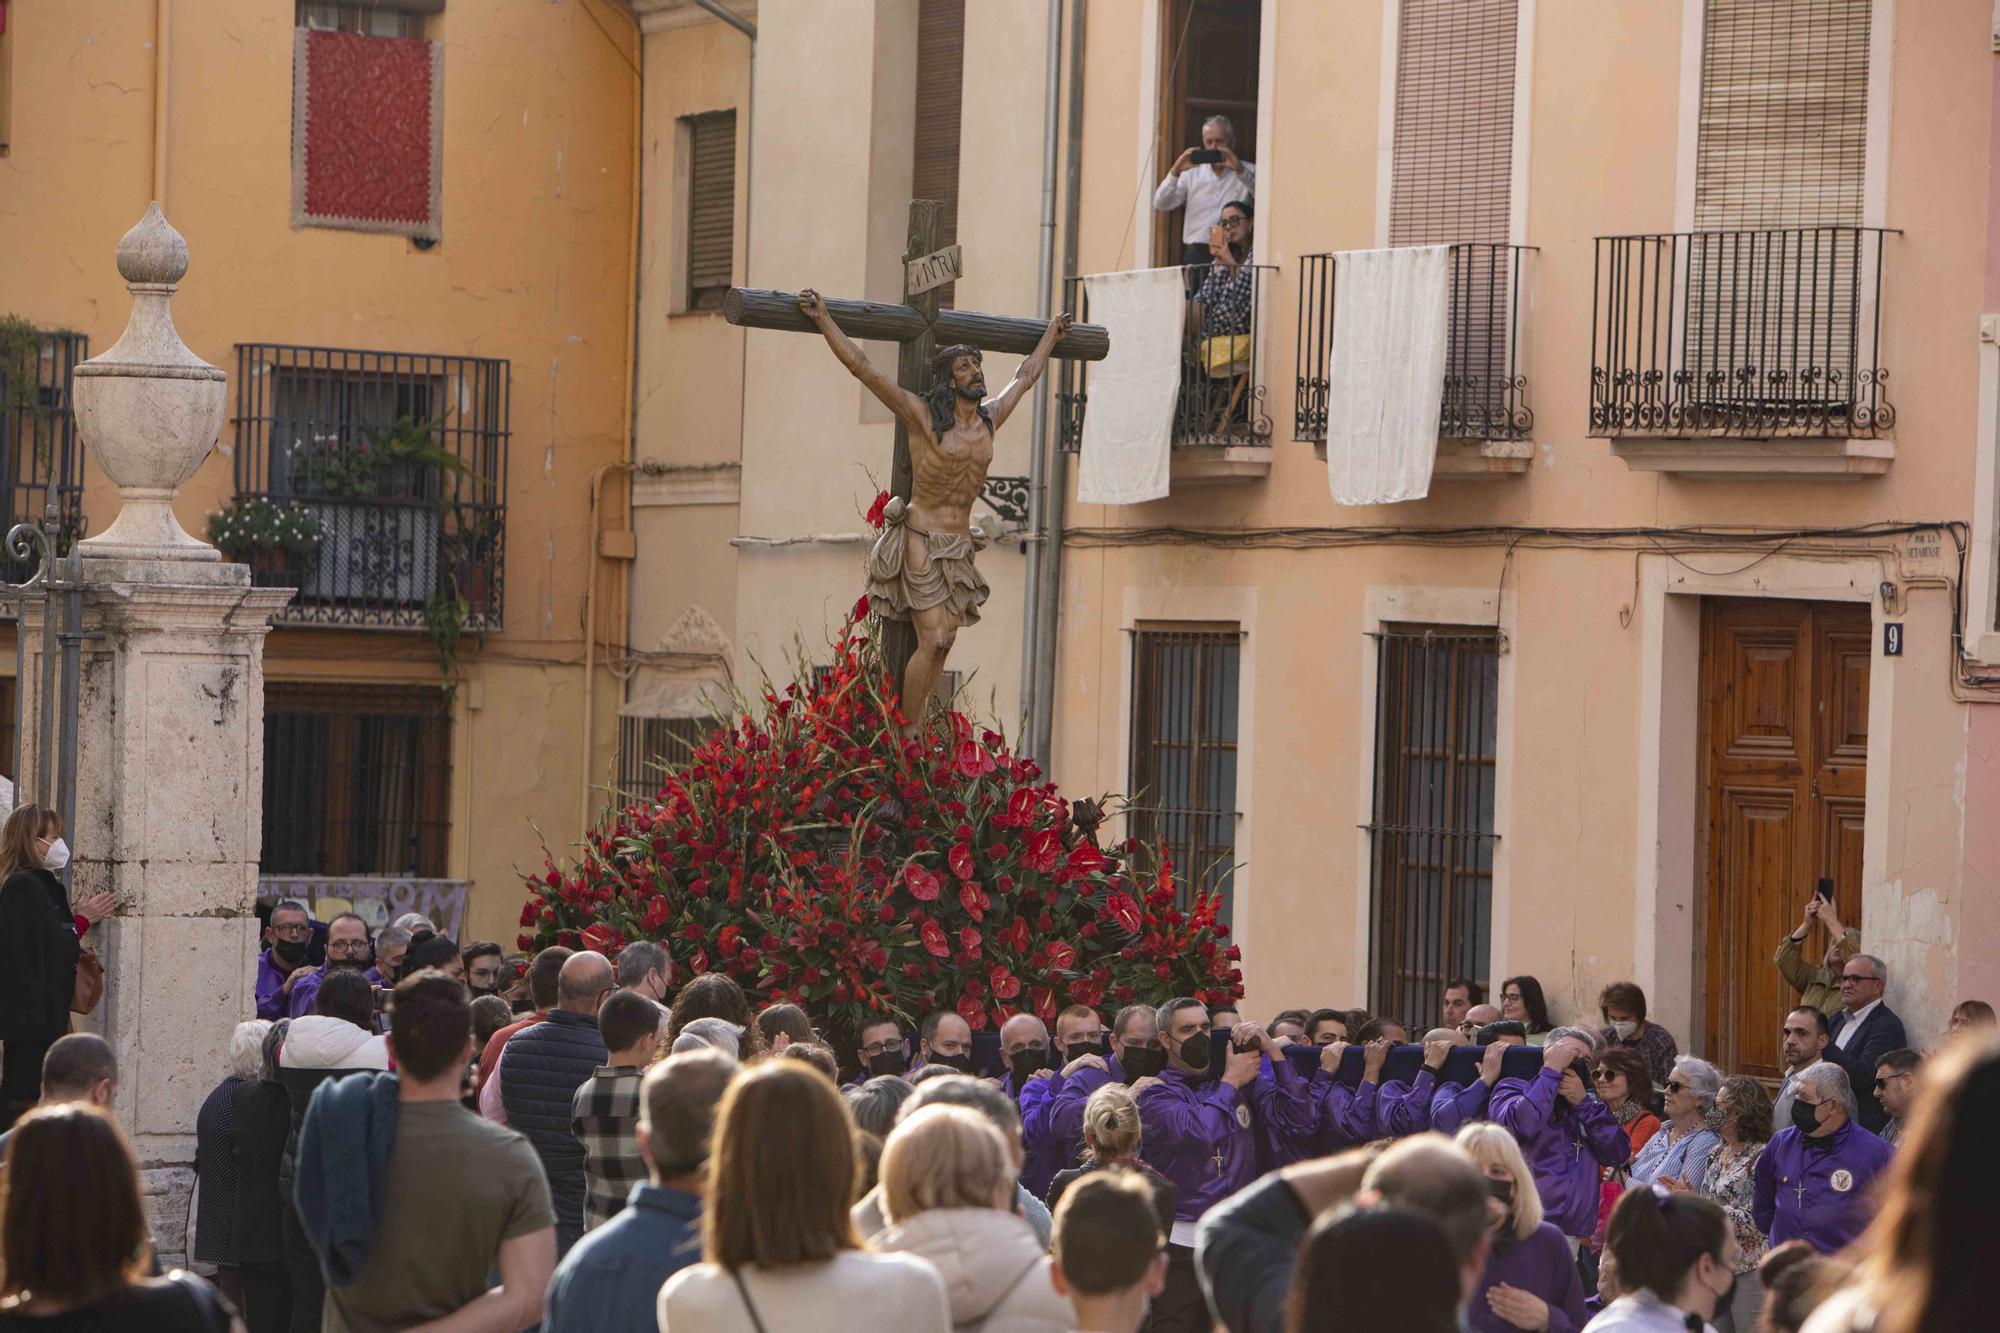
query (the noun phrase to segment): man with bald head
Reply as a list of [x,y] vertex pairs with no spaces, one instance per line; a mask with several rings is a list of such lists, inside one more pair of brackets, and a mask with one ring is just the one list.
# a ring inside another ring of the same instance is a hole
[[1026,1013],[1014,1015],[1003,1024],[1000,1031],[1001,1055],[1008,1069],[1001,1086],[1017,1104],[1022,1116],[1025,1159],[1019,1182],[1038,1199],[1045,1197],[1053,1177],[1068,1165],[1066,1151],[1052,1131],[1050,1120],[1056,1086],[1051,1077],[1048,1029],[1039,1017]]
[[572,1107],[576,1091],[608,1057],[597,1025],[597,1012],[615,982],[612,965],[603,954],[583,950],[564,960],[559,974],[555,1004],[543,1022],[521,1030],[506,1044],[497,1071],[508,1125],[526,1135],[544,1166],[557,1218],[558,1258],[583,1235],[586,1188],[585,1150],[571,1129]]

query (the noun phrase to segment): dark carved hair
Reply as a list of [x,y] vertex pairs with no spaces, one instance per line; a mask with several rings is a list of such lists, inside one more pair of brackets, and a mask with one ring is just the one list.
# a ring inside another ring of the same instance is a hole
[[[970,356],[978,363],[983,364],[983,354],[978,348],[968,344],[952,344],[936,350],[931,361],[932,387],[925,396],[931,411],[933,431],[940,437],[951,428],[954,419],[953,402],[955,391],[952,381],[953,364],[960,356]],[[993,428],[990,412],[982,401],[978,408],[978,415],[987,425],[990,433]]]

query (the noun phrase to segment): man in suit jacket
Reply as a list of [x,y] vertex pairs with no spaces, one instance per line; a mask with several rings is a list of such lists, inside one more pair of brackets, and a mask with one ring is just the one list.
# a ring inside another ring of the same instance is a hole
[[1861,1123],[1872,1133],[1880,1133],[1888,1118],[1873,1089],[1874,1073],[1884,1055],[1909,1046],[1902,1021],[1882,1000],[1886,983],[1886,963],[1872,955],[1857,954],[1844,964],[1839,983],[1844,1007],[1830,1018],[1832,1040],[1824,1053],[1847,1071],[1859,1106]]

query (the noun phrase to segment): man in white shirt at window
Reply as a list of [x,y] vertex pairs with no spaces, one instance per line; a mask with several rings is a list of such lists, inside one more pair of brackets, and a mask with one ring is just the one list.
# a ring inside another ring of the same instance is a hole
[[[1185,266],[1207,266],[1211,261],[1211,228],[1220,225],[1222,206],[1254,197],[1255,167],[1236,156],[1234,127],[1226,116],[1216,115],[1205,120],[1202,127],[1202,149],[1187,148],[1176,159],[1154,193],[1153,206],[1159,213],[1185,208],[1182,227],[1183,248],[1180,263]],[[1219,154],[1219,160],[1203,162],[1194,161],[1197,152]]]

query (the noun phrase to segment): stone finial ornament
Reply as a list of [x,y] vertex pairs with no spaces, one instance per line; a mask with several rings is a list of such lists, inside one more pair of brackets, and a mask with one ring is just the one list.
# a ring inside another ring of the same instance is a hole
[[134,300],[124,334],[106,352],[75,367],[75,405],[79,430],[100,467],[118,487],[122,508],[107,530],[78,544],[87,558],[220,561],[220,551],[186,532],[175,517],[171,504],[214,446],[226,408],[226,372],[196,356],[182,341],[172,322],[171,298],[188,265],[188,246],[154,203],[117,246],[117,262]]

